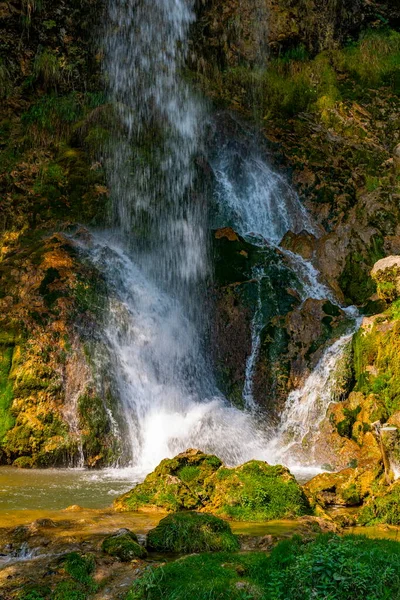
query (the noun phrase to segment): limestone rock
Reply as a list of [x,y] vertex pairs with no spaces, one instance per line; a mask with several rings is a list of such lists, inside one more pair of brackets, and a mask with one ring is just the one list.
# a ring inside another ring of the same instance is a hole
[[303,515],[310,514],[310,507],[301,487],[287,468],[278,465],[272,466],[264,462],[254,460],[235,468],[222,467],[205,482],[209,500],[205,505],[204,510],[229,519],[241,521],[262,521],[297,517]]
[[382,299],[388,301],[393,301],[400,296],[400,256],[389,256],[376,262],[371,272],[371,275],[377,285],[378,296]]
[[372,485],[379,480],[382,474],[382,467],[377,469],[359,468],[354,469],[350,468],[341,471],[337,473],[323,473],[316,476],[304,486],[304,491],[309,498],[323,507],[334,506],[360,506],[372,492]]

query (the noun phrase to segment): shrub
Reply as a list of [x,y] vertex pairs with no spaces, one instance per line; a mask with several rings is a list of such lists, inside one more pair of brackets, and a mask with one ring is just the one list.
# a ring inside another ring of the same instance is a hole
[[168,516],[160,521],[159,525],[148,533],[147,545],[150,550],[154,550],[162,552],[173,552],[182,553],[212,551],[231,551],[236,550],[240,547],[237,539],[232,533],[229,524],[218,518],[211,515],[185,512],[181,512]]

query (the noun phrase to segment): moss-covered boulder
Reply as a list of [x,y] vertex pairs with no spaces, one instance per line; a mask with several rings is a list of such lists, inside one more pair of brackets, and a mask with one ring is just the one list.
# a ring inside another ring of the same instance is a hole
[[102,543],[102,551],[111,556],[118,558],[123,562],[128,562],[137,558],[143,558],[147,556],[147,550],[139,544],[137,536],[132,532],[126,529],[122,529],[116,533],[105,538]]
[[237,539],[233,534],[228,523],[212,515],[201,514],[196,512],[182,512],[170,515],[161,520],[158,526],[149,532],[147,540],[147,549],[163,552],[187,553],[194,552],[219,551],[234,551],[239,549],[239,543]]
[[377,286],[377,293],[381,299],[391,302],[397,299],[400,295],[400,256],[389,256],[376,262],[372,270],[371,275]]
[[176,512],[184,510],[196,510],[239,521],[260,521],[295,517],[310,514],[311,510],[309,503],[301,487],[287,468],[278,465],[274,467],[262,461],[254,460],[234,468],[226,468],[219,458],[191,449],[171,459],[165,459],[142,483],[115,501],[114,505],[117,510],[125,511],[148,510],[163,510],[169,512]]
[[304,491],[312,504],[318,504],[324,508],[332,505],[341,506],[359,506],[372,494],[382,485],[383,465],[377,465],[376,469],[360,468],[348,468],[336,473],[323,473],[316,476],[303,487]]
[[297,517],[311,512],[309,503],[301,487],[287,468],[278,465],[273,467],[265,462],[254,460],[235,468],[222,467],[207,480],[207,493],[209,497],[205,510],[226,518],[239,521],[262,521]]
[[396,482],[386,491],[371,498],[367,504],[362,508],[358,516],[358,523],[362,525],[387,524],[390,525],[400,525],[400,482]]
[[146,477],[145,481],[115,501],[115,508],[122,511],[137,510],[154,510],[175,511],[201,508],[204,503],[204,482],[211,475],[223,464],[215,455],[208,455],[198,450],[190,449],[172,459],[164,459],[153,472]]

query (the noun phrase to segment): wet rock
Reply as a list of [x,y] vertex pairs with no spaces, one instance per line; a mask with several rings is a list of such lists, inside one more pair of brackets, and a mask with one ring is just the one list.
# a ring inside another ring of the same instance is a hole
[[300,486],[287,468],[278,465],[273,467],[265,462],[254,460],[235,468],[222,467],[210,477],[205,482],[208,499],[204,506],[204,510],[229,519],[240,521],[264,521],[297,517],[311,512],[309,504]]
[[147,476],[144,482],[138,485],[132,490],[116,500],[114,505],[117,510],[155,510],[174,511],[186,509],[197,509],[203,507],[204,481],[222,465],[220,459],[213,455],[208,455],[198,450],[191,449],[171,459],[164,459],[152,473]]
[[284,237],[280,245],[284,248],[301,256],[307,260],[311,259],[315,250],[315,246],[316,240],[315,236],[306,231],[296,234],[290,231]]
[[383,487],[372,496],[357,516],[357,520],[359,524],[364,525],[385,524],[392,525],[400,525],[400,513],[399,509],[400,503],[400,482],[396,482],[389,488]]
[[102,543],[102,551],[110,556],[119,558],[123,562],[128,562],[133,560],[136,558],[145,558],[147,555],[146,549],[139,544],[137,536],[132,532],[126,529],[120,529],[120,530],[104,539]]
[[360,506],[373,491],[374,486],[378,484],[382,481],[383,467],[381,466],[375,469],[361,468],[354,469],[350,468],[341,471],[337,473],[323,473],[316,476],[304,486],[304,491],[312,503],[316,503],[325,508],[331,506]]

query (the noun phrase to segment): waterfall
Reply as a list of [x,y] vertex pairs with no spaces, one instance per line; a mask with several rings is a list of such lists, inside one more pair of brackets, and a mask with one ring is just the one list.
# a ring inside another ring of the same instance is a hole
[[123,434],[128,450],[125,462],[133,466],[138,477],[147,474],[163,459],[193,447],[217,454],[228,464],[238,464],[255,457],[266,458],[266,440],[252,415],[231,407],[217,389],[204,345],[202,324],[208,320],[205,305],[205,280],[208,272],[207,227],[206,205],[199,192],[194,159],[202,149],[202,125],[205,115],[202,105],[182,79],[181,73],[187,53],[188,30],[194,18],[193,0],[109,0],[107,29],[104,41],[104,68],[110,102],[114,108],[114,135],[108,149],[106,166],[112,206],[109,231],[91,233],[91,239],[76,241],[82,253],[102,274],[107,285],[109,302],[102,338],[108,350],[110,372],[123,408],[124,420]]
[[194,0],[109,0],[107,28],[104,43],[104,69],[110,100],[115,108],[117,123],[111,145],[107,171],[113,209],[112,219],[123,242],[136,250],[136,257],[153,278],[169,286],[174,294],[180,293],[187,298],[188,283],[195,283],[204,276],[207,270],[207,256],[204,207],[200,201],[192,201],[193,185],[195,176],[194,159],[201,143],[201,125],[204,117],[201,105],[179,75],[186,59],[188,30],[195,17],[193,10]]
[[160,289],[137,264],[134,258],[110,237],[97,233],[92,235],[90,244],[81,243],[81,250],[102,273],[108,285],[110,304],[104,336],[112,362],[110,366],[118,385],[119,396],[124,409],[131,463],[138,477],[146,475],[164,458],[173,456],[191,447],[197,447],[208,452],[215,453],[228,464],[235,465],[256,457],[267,459],[266,440],[251,415],[230,406],[217,390],[202,351],[201,342],[194,324],[185,316],[182,306],[168,293]]
[[[263,322],[261,291],[267,279],[262,269],[254,273],[258,283],[258,301],[252,328],[252,351],[247,361],[244,400],[248,411],[241,411],[231,406],[217,389],[207,355],[201,323],[207,320],[204,302],[206,279],[209,271],[207,241],[207,206],[198,188],[195,157],[202,152],[202,124],[205,120],[204,107],[180,76],[188,51],[188,31],[194,19],[194,0],[109,0],[107,26],[104,38],[104,71],[110,103],[114,110],[114,133],[106,154],[106,168],[111,199],[109,229],[105,232],[92,232],[90,239],[76,241],[81,251],[102,274],[107,285],[109,303],[102,338],[108,350],[109,366],[123,409],[125,423],[122,431],[128,451],[125,461],[132,465],[139,477],[148,473],[163,459],[192,447],[215,453],[228,464],[238,464],[254,458],[266,460],[272,456],[265,431],[257,417],[253,395],[253,380],[260,347]],[[256,244],[277,247],[286,232],[315,231],[309,215],[284,178],[271,169],[254,145],[245,153],[228,144],[215,156],[212,164],[216,178],[216,197],[225,222]],[[302,296],[331,297],[311,263],[292,253],[280,250],[302,279]]]

